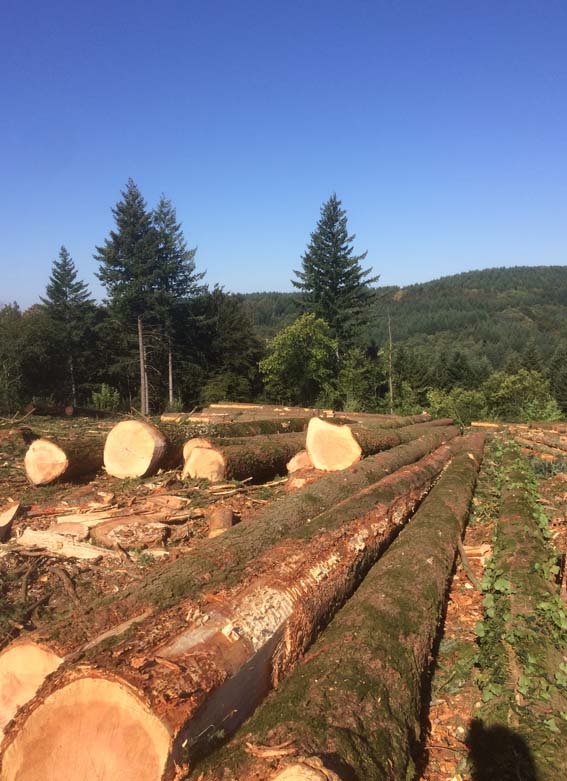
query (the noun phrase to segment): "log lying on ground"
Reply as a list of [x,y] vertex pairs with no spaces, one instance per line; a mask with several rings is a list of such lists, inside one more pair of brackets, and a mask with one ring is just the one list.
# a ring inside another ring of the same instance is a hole
[[[7,729],[2,776],[3,781],[26,777],[29,781],[65,771],[70,781],[86,778],[85,774],[157,781],[178,777],[179,767],[220,729],[230,733],[248,715],[270,686],[292,667],[316,633],[357,586],[358,582],[412,511],[464,440],[441,447],[415,465],[409,466],[369,487],[358,499],[355,520],[343,525],[336,515],[313,522],[307,532],[272,549],[248,567],[244,580],[214,595],[214,600],[184,600],[137,625],[131,634],[111,647],[94,647],[88,661],[69,661],[50,677],[38,695],[22,709]],[[95,720],[97,727],[93,736],[89,727]],[[64,712],[72,712],[73,719],[63,719]],[[105,752],[95,750],[104,744]]]
[[525,432],[524,438],[536,444],[544,445],[563,452],[563,454],[567,454],[567,435],[556,433],[531,430],[529,432]]
[[183,472],[183,477],[200,478],[216,481],[228,479],[243,480],[252,477],[255,482],[267,481],[280,474],[285,474],[287,465],[290,459],[305,447],[305,435],[301,433],[291,433],[274,436],[256,436],[238,444],[223,446],[210,442],[208,447],[196,447],[192,448],[186,461]]
[[72,405],[54,405],[50,406],[44,405],[37,405],[30,403],[25,408],[25,413],[41,416],[64,417],[88,417],[100,419],[109,418],[117,415],[115,412],[90,408],[79,407]]
[[233,510],[227,506],[220,505],[213,508],[208,516],[209,539],[221,535],[234,525],[235,519]]
[[[487,693],[479,715],[483,720],[474,724],[469,736],[475,753],[482,756],[483,778],[536,778],[540,781],[554,781],[565,776],[565,749],[567,729],[563,714],[567,712],[567,694],[562,680],[567,656],[565,633],[556,631],[566,623],[565,606],[558,594],[551,567],[556,563],[557,552],[547,542],[533,475],[529,466],[514,448],[509,446],[503,453],[501,470],[502,486],[500,509],[493,545],[493,566],[491,580],[486,589],[491,599],[490,614],[485,617],[480,642],[481,686]],[[493,729],[501,729],[502,739],[496,752],[490,739]],[[517,754],[518,742],[524,743],[525,750]]]
[[554,460],[558,458],[563,458],[567,457],[567,453],[559,448],[551,447],[540,442],[516,435],[515,435],[514,439],[521,447],[532,452],[535,455],[543,455],[551,457]]
[[162,422],[172,426],[185,426],[190,436],[202,433],[215,437],[241,437],[282,433],[300,432],[305,430],[309,420],[308,416],[298,417],[272,418],[262,418],[251,421],[244,421],[222,422],[194,417],[175,419],[165,419],[162,415]]
[[400,444],[416,430],[416,426],[445,426],[453,424],[450,418],[391,429],[384,429],[381,424],[366,423],[353,425],[339,425],[317,418],[312,418],[309,423],[306,439],[306,449],[313,467],[323,471],[338,471],[354,464],[363,457]]
[[118,423],[107,436],[104,448],[104,465],[108,474],[118,478],[143,477],[154,474],[160,467],[173,468],[181,463],[183,445],[186,438],[183,429],[177,430],[168,427],[167,432],[147,421],[141,420],[129,420]]
[[[455,457],[409,524],[365,578],[361,585],[319,638],[301,664],[243,727],[238,736],[190,776],[204,780],[309,778],[308,767],[319,767],[319,779],[328,777],[322,772],[326,767],[344,781],[355,778],[377,781],[396,781],[416,775],[411,754],[420,743],[422,686],[442,613],[457,546],[466,521],[482,453],[483,435],[474,435],[467,440],[467,451]],[[281,775],[273,768],[278,759]],[[288,751],[277,751],[283,745]]]
[[104,446],[107,431],[100,434],[80,436],[76,436],[65,439],[38,438],[33,441],[27,451],[24,460],[24,464],[27,477],[35,485],[47,485],[57,480],[70,481],[92,476],[102,467]]
[[227,533],[198,545],[193,553],[168,564],[158,572],[150,573],[142,587],[129,589],[86,607],[80,621],[72,614],[41,629],[28,642],[48,649],[60,659],[81,652],[105,640],[121,634],[135,622],[143,620],[157,610],[173,607],[185,599],[199,599],[203,593],[212,593],[242,580],[247,566],[261,557],[271,547],[287,537],[308,538],[322,528],[335,528],[371,510],[375,503],[371,486],[403,467],[416,462],[444,443],[457,438],[458,430],[454,427],[426,430],[419,439],[390,451],[376,455],[339,474],[330,474],[308,488],[268,506],[252,520],[240,523]]

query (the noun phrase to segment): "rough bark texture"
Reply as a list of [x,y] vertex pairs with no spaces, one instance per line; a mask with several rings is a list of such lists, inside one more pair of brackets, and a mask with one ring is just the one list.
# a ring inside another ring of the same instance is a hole
[[530,431],[526,433],[525,438],[536,444],[541,444],[567,453],[567,436],[566,434],[538,431]]
[[[190,453],[183,472],[193,478],[204,478],[212,480],[244,480],[252,477],[255,482],[265,482],[277,476],[286,474],[288,461],[305,447],[305,436],[302,432],[278,435],[255,436],[237,444],[227,445],[213,443],[212,448],[196,448]],[[217,461],[216,468],[210,464],[211,458]]]
[[50,439],[40,438],[33,441],[25,455],[24,463],[27,477],[34,485],[43,485],[59,480],[70,481],[94,475],[98,470],[102,468],[104,444],[106,437],[106,432],[96,435],[92,435],[62,439]]
[[194,417],[181,417],[177,419],[163,416],[161,422],[169,426],[183,427],[188,438],[201,435],[206,435],[212,437],[244,437],[282,433],[300,432],[306,430],[309,419],[307,416],[302,417],[268,418],[249,421],[219,422],[212,422]]
[[293,747],[292,755],[280,762],[279,771],[287,764],[296,766],[304,758],[320,757],[323,766],[337,773],[340,779],[372,779],[376,781],[396,781],[414,777],[412,754],[419,745],[422,685],[442,612],[457,545],[464,528],[483,449],[483,435],[474,435],[466,440],[466,452],[456,455],[412,520],[369,573],[356,592],[309,651],[302,663],[244,726],[238,736],[190,776],[208,781],[274,778],[274,758],[262,761],[247,751],[247,745],[267,747],[282,744]]
[[[184,600],[140,623],[130,636],[118,641],[110,648],[96,646],[82,664],[67,663],[51,676],[38,696],[22,711],[8,731],[5,766],[12,768],[4,778],[18,778],[15,767],[35,781],[53,762],[49,745],[36,744],[36,734],[42,732],[44,723],[50,726],[57,751],[69,739],[67,727],[54,728],[58,710],[51,712],[53,704],[66,698],[66,708],[76,703],[75,717],[81,720],[81,713],[99,705],[95,694],[85,702],[74,693],[79,681],[82,692],[86,679],[111,681],[116,691],[127,688],[155,717],[150,732],[165,729],[172,736],[169,748],[160,755],[163,771],[147,778],[172,780],[177,766],[182,765],[209,743],[216,730],[234,731],[274,683],[292,667],[319,630],[342,604],[419,501],[454,453],[462,448],[463,439],[451,444],[441,447],[416,464],[404,468],[368,488],[357,500],[351,523],[332,517],[315,519],[305,532],[274,548],[250,564],[240,582],[215,594],[215,599]],[[97,768],[100,773],[114,765],[115,758],[98,757]],[[29,760],[31,744],[48,758],[43,761]],[[113,730],[123,725],[120,717]]]
[[241,523],[217,539],[205,541],[197,546],[193,553],[166,565],[158,572],[150,574],[142,586],[120,594],[118,598],[106,598],[86,609],[88,620],[79,622],[63,620],[48,630],[41,630],[45,640],[57,642],[63,655],[75,651],[109,629],[147,611],[169,607],[204,590],[210,591],[239,582],[247,565],[279,541],[291,536],[308,537],[327,524],[333,527],[349,521],[370,510],[374,501],[371,490],[374,484],[403,467],[416,462],[444,443],[457,437],[458,431],[454,426],[423,431],[419,439],[367,459],[344,472],[325,476],[316,483],[268,506],[249,521]]

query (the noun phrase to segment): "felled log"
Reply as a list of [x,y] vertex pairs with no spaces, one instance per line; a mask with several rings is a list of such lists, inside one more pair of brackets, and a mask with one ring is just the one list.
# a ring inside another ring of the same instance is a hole
[[111,429],[106,439],[104,450],[104,465],[108,474],[119,478],[152,476],[159,468],[172,468],[181,464],[183,447],[187,437],[183,428],[162,425],[158,426],[143,420],[127,420],[119,423]]
[[11,501],[1,507],[0,508],[0,543],[6,541],[10,536],[13,521],[15,518],[20,508],[20,502]]
[[111,411],[92,408],[79,407],[72,405],[38,405],[31,403],[25,407],[25,413],[41,416],[64,417],[88,417],[100,419],[109,418],[117,415]]
[[[344,513],[317,519],[305,533],[283,543],[249,566],[244,580],[206,602],[184,601],[138,624],[127,639],[115,638],[112,648],[101,646],[93,648],[88,661],[64,663],[46,682],[39,694],[20,711],[8,729],[1,777],[6,781],[24,777],[30,781],[73,768],[76,777],[93,776],[159,781],[176,778],[184,762],[218,730],[233,731],[252,710],[272,682],[276,683],[295,663],[318,630],[348,596],[452,456],[454,445],[442,446],[421,461],[370,486],[351,509],[355,519],[344,528]],[[73,719],[63,719],[65,712],[72,712]],[[463,440],[456,440],[456,448],[460,449]],[[123,736],[129,735],[126,749]]]
[[288,473],[292,474],[293,473],[301,470],[310,469],[314,469],[310,459],[309,455],[306,450],[301,450],[290,460],[286,466]]
[[534,431],[532,430],[523,437],[529,440],[535,444],[543,445],[561,451],[565,454],[567,453],[567,435],[552,432]]
[[305,417],[270,418],[247,421],[222,422],[194,417],[180,418],[173,420],[162,417],[162,421],[174,425],[183,425],[187,427],[187,432],[191,437],[201,433],[214,437],[242,437],[271,434],[300,432],[306,429],[309,418]]
[[158,609],[172,608],[187,599],[197,600],[204,594],[213,593],[225,587],[228,579],[235,583],[243,579],[247,566],[261,557],[273,546],[287,537],[308,538],[323,528],[336,528],[372,510],[375,504],[372,486],[403,467],[414,463],[446,442],[455,439],[459,429],[449,427],[426,430],[419,439],[397,448],[374,456],[339,474],[327,475],[306,490],[284,498],[265,508],[253,521],[240,523],[227,533],[198,545],[192,553],[168,564],[157,573],[150,573],[143,585],[126,590],[86,607],[85,614],[79,622],[73,614],[39,630],[29,642],[48,649],[60,659],[71,654],[79,654],[103,641],[117,636],[136,623],[144,620]]
[[445,419],[385,430],[380,424],[367,423],[352,425],[340,425],[317,418],[312,418],[309,423],[306,439],[306,449],[313,467],[323,471],[338,471],[352,465],[364,457],[400,444],[413,436],[415,431],[422,431],[423,427],[451,425],[452,419]]
[[27,450],[24,460],[24,465],[27,477],[35,485],[47,485],[57,480],[71,481],[94,475],[102,467],[104,446],[106,431],[104,434],[79,436],[53,439],[43,438],[35,439]]
[[[339,781],[355,778],[377,781],[397,781],[415,776],[412,752],[420,745],[423,683],[442,613],[457,546],[464,528],[482,454],[483,436],[476,435],[467,439],[467,451],[455,457],[411,521],[368,574],[356,592],[313,645],[303,662],[254,714],[234,740],[211,757],[189,777],[206,781],[246,779],[327,778],[330,757]],[[318,768],[319,775],[301,775],[309,767]],[[278,753],[280,746],[291,747],[291,751]]]
[[[567,695],[563,685],[557,686],[558,671],[563,669],[566,650],[564,636],[557,634],[558,622],[565,623],[564,607],[557,594],[557,585],[548,570],[554,559],[541,524],[541,509],[533,493],[533,472],[515,448],[509,447],[503,453],[500,473],[502,480],[500,511],[496,526],[493,547],[494,576],[486,588],[492,599],[490,614],[484,618],[480,657],[482,688],[487,691],[480,714],[485,728],[478,734],[473,733],[475,753],[483,757],[483,779],[504,778],[512,771],[516,776],[550,781],[564,776],[567,727],[561,714],[567,711]],[[522,771],[516,749],[520,740],[534,763],[526,763],[527,776]],[[492,729],[501,729],[503,737],[496,752],[489,738]]]
[[255,436],[237,444],[224,446],[210,441],[207,447],[192,447],[184,466],[183,477],[200,478],[216,481],[228,479],[243,480],[252,477],[255,482],[267,481],[280,474],[285,474],[287,465],[290,459],[305,447],[305,435],[301,433],[292,433],[283,435]]

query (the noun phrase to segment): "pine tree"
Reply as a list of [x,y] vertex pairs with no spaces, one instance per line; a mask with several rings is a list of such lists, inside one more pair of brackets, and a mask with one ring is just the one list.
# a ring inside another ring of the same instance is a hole
[[72,258],[65,247],[61,246],[58,259],[53,261],[51,275],[46,288],[46,296],[41,300],[55,326],[56,333],[61,346],[62,356],[67,366],[72,404],[77,405],[76,363],[81,348],[85,331],[88,326],[87,317],[93,303],[86,283],[77,279],[78,273]]
[[158,260],[158,235],[142,194],[133,180],[129,179],[125,190],[121,192],[122,198],[112,210],[116,225],[102,247],[96,247],[95,259],[100,263],[98,277],[108,291],[111,303],[124,319],[136,318],[138,331],[138,345],[140,369],[140,386],[141,408],[143,414],[149,414],[148,388],[144,336],[144,318],[148,319],[155,315],[158,305],[161,279]]
[[292,284],[304,293],[303,302],[304,308],[322,318],[329,324],[332,336],[337,340],[337,357],[350,345],[356,341],[356,330],[361,327],[368,312],[366,308],[372,295],[370,285],[377,281],[378,277],[369,277],[372,269],[363,270],[360,263],[368,254],[354,255],[352,246],[355,236],[348,233],[346,210],[342,209],[335,193],[321,207],[321,216],[302,259],[302,270],[293,271],[299,280],[292,280]]
[[195,262],[196,248],[188,249],[181,225],[177,220],[176,211],[170,200],[162,195],[152,215],[153,224],[157,232],[158,290],[158,305],[167,343],[168,363],[168,397],[170,405],[174,402],[173,385],[173,356],[172,345],[174,308],[179,302],[198,293],[200,280],[204,277],[204,273],[197,273]]

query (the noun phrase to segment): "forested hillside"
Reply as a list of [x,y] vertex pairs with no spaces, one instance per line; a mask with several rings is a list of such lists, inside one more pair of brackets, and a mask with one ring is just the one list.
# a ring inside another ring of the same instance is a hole
[[[387,342],[387,317],[390,313],[395,344],[422,348],[426,353],[441,354],[448,350],[460,349],[479,358],[486,356],[494,368],[501,368],[514,352],[520,357],[535,346],[541,360],[548,363],[561,340],[567,339],[567,266],[499,268],[473,271],[403,288],[391,287],[377,288],[367,339],[375,341],[379,347]],[[291,323],[299,312],[298,293],[265,292],[242,295],[241,299],[250,315],[258,335],[264,339],[272,337],[283,327]]]

